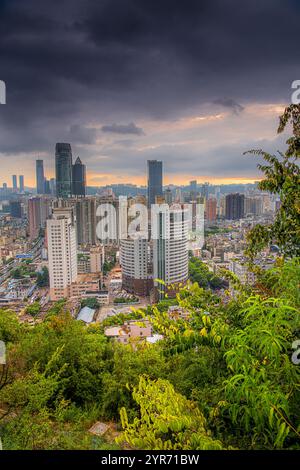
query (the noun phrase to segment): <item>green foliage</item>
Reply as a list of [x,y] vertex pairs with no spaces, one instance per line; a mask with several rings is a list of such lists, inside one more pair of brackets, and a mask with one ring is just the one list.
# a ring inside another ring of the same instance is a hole
[[132,308],[131,307],[131,311],[127,313],[119,313],[107,318],[102,321],[101,325],[103,328],[116,325],[123,325],[126,321],[139,319],[143,317],[142,316],[140,310],[136,310]]
[[112,261],[105,261],[103,265],[103,274],[105,275],[114,268],[114,267],[116,263],[116,261],[114,257],[113,259],[110,260]]
[[46,319],[48,319],[55,315],[57,316],[62,314],[66,311],[65,306],[66,306],[66,302],[65,298],[54,303],[53,305],[48,311]]
[[134,448],[149,450],[218,450],[222,449],[222,445],[220,441],[213,439],[206,427],[206,421],[204,416],[195,404],[176,392],[173,387],[168,381],[160,379],[152,381],[144,377],[140,377],[138,386],[134,388],[132,395],[134,399],[140,407],[140,417],[135,419],[131,424],[129,423],[126,409],[122,407],[121,414],[121,421],[124,432],[116,441],[121,444],[124,442]]
[[88,307],[92,309],[97,309],[101,306],[100,305],[98,301],[97,298],[86,298],[81,301],[81,308]]
[[23,260],[20,265],[16,268],[12,270],[11,275],[13,279],[23,279],[27,277],[33,278],[37,276],[32,265],[32,261],[30,260]]
[[121,408],[125,406],[128,410],[130,416],[136,416],[137,408],[128,385],[137,385],[139,381],[139,377],[146,373],[151,377],[156,378],[165,376],[165,369],[166,365],[165,360],[159,348],[155,345],[146,344],[138,345],[133,349],[131,345],[124,346],[116,344],[114,347],[114,353],[108,371],[105,373],[103,381],[103,412],[107,417],[117,419]]
[[48,287],[49,285],[49,272],[47,267],[43,267],[42,270],[42,272],[38,272],[37,275],[37,286],[41,288],[44,287]]
[[[259,274],[253,287],[234,284],[238,293],[233,300],[229,295],[221,299],[212,290],[201,287],[195,282],[182,287],[174,300],[167,299],[154,306],[107,318],[102,323],[87,326],[73,319],[67,311],[65,300],[55,303],[44,321],[31,327],[19,324],[17,316],[11,312],[0,309],[0,339],[7,343],[7,368],[0,380],[0,434],[5,449],[114,449],[116,444],[91,436],[88,430],[95,421],[114,420],[118,425],[121,416],[123,432],[118,441],[118,446],[148,449],[225,449],[229,448],[250,449],[300,449],[300,368],[291,362],[292,344],[300,335],[299,259],[287,260],[279,259],[274,269]],[[164,334],[164,340],[154,344],[144,343],[124,345],[105,337],[103,331],[106,326],[119,325],[130,319],[142,319],[148,317],[154,331]],[[167,312],[170,303],[178,305],[187,314],[183,318],[171,319]]]
[[15,342],[19,339],[23,329],[18,320],[16,314],[8,310],[0,309],[0,340],[6,343]]
[[211,272],[210,272],[208,268],[200,259],[192,256],[189,260],[189,277],[192,282],[197,282],[200,287],[209,287],[213,289],[220,288],[224,286],[224,281],[220,278],[216,276]]
[[246,153],[262,156],[267,164],[258,164],[258,168],[264,173],[265,177],[258,185],[261,190],[267,191],[280,197],[281,204],[280,208],[277,212],[274,223],[266,227],[259,225],[255,227],[249,232],[248,239],[249,245],[248,254],[251,260],[265,247],[274,241],[280,248],[283,255],[289,257],[296,256],[300,256],[300,171],[297,161],[300,156],[300,105],[291,105],[286,108],[284,113],[280,118],[280,124],[278,129],[278,133],[282,132],[290,121],[293,127],[293,136],[287,140],[288,147],[285,153],[278,152],[278,155],[272,155],[262,150],[252,150]]
[[39,303],[40,302],[35,302],[33,303],[27,307],[26,308],[25,312],[30,315],[34,317],[36,316],[40,313],[41,307]]

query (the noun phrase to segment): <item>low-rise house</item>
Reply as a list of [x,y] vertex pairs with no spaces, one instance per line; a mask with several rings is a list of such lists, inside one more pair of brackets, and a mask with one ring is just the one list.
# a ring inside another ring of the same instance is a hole
[[121,326],[117,326],[111,327],[105,329],[105,335],[108,337],[113,338],[117,341],[121,343],[126,344],[130,342],[137,342],[141,340],[144,340],[152,336],[152,326],[148,320],[142,320],[138,321],[134,320],[125,323]]

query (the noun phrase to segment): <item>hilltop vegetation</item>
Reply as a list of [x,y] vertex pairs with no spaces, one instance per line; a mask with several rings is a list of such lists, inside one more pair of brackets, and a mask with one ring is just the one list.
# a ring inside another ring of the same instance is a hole
[[[205,449],[232,448],[247,449],[300,448],[299,426],[300,422],[300,367],[291,362],[292,344],[300,332],[299,291],[300,272],[298,259],[280,264],[261,279],[251,294],[242,290],[235,299],[229,299],[225,305],[216,295],[194,283],[182,289],[177,298],[179,304],[190,312],[190,320],[170,320],[165,311],[152,307],[150,316],[154,329],[165,336],[164,340],[154,345],[143,343],[134,348],[109,341],[104,335],[101,325],[84,326],[65,312],[63,303],[58,304],[44,322],[33,327],[19,324],[14,312],[0,311],[0,337],[7,345],[7,367],[1,379],[0,404],[1,411],[0,428],[4,449],[49,449],[123,447],[126,443],[133,447],[149,449]],[[93,437],[87,431],[96,420],[114,421],[124,432],[118,438],[118,444]],[[142,311],[136,312],[135,317],[146,314]]]

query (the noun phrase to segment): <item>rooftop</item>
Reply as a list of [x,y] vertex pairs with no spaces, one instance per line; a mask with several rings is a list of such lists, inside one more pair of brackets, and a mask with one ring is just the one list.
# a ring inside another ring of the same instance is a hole
[[91,308],[86,306],[87,307],[82,308],[79,313],[77,317],[77,320],[81,320],[88,324],[92,322],[94,318],[94,315],[96,310],[92,309]]

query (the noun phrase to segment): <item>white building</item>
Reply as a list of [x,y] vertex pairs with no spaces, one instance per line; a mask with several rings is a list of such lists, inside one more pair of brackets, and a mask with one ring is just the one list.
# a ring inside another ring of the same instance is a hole
[[148,240],[137,234],[135,238],[120,239],[120,262],[122,269],[122,287],[127,291],[141,296],[145,296],[149,295],[152,285],[152,276],[149,272],[149,251]]
[[48,252],[49,268],[50,292],[50,300],[57,300],[68,296],[71,284],[76,281],[77,275],[77,248],[76,225],[76,220],[72,209],[68,208],[58,208],[53,210],[52,218],[47,221]]
[[[188,276],[188,211],[180,205],[170,207],[165,204],[162,210],[152,214],[153,261],[153,267],[154,285],[157,289],[157,297],[162,299],[163,295],[159,290],[164,290],[168,291],[167,287],[169,287],[169,295],[175,290],[172,286],[187,282]],[[156,281],[158,278],[166,283],[165,287]]]

